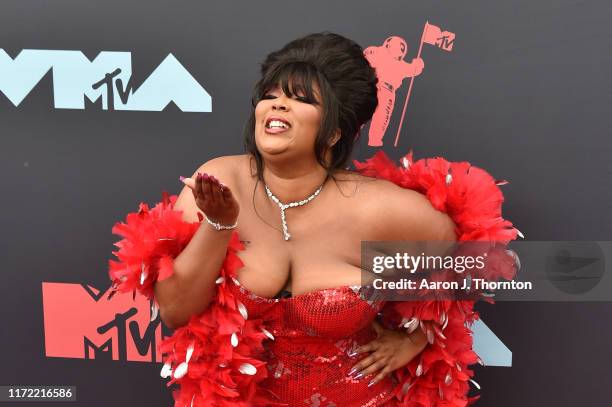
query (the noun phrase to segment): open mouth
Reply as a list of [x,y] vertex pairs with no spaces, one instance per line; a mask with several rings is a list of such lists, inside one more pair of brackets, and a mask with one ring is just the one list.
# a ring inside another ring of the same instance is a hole
[[279,117],[271,117],[266,120],[265,126],[266,130],[271,130],[275,132],[277,132],[289,129],[291,126],[289,122]]

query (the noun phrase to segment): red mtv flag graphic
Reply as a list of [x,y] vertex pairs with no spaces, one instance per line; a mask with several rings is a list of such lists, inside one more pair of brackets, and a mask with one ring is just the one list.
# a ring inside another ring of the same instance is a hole
[[425,26],[423,37],[423,42],[428,44],[433,45],[446,51],[451,51],[454,43],[455,38],[455,34],[451,32],[447,31],[443,31],[437,26],[431,24],[427,22]]

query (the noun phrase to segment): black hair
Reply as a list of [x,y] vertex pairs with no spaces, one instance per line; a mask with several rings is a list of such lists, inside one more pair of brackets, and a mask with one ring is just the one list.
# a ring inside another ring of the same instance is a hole
[[[291,97],[297,93],[302,94],[306,103],[317,103],[312,84],[316,83],[320,90],[323,110],[322,121],[315,143],[315,153],[318,163],[333,177],[332,172],[344,168],[351,157],[354,146],[360,135],[360,128],[372,118],[377,105],[377,77],[375,71],[364,56],[362,47],[354,41],[335,33],[326,31],[307,35],[290,42],[280,49],[269,54],[261,65],[261,77],[255,85],[251,99],[252,111],[244,129],[244,149],[256,159],[258,180],[262,179],[263,162],[255,142],[255,106],[270,89],[280,85],[285,94]],[[328,165],[325,161],[325,154],[337,128],[341,131],[340,137],[331,149],[331,161]]]

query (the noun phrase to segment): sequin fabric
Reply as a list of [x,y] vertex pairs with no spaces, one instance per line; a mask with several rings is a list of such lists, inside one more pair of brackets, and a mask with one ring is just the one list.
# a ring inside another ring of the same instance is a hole
[[[286,405],[312,406],[393,405],[394,401],[384,401],[389,394],[388,387],[395,379],[394,396],[401,398],[404,406],[432,406],[465,407],[474,403],[481,395],[468,396],[471,384],[479,388],[470,366],[481,360],[473,349],[471,326],[479,317],[472,301],[394,301],[386,303],[379,315],[385,326],[411,325],[416,322],[427,335],[428,344],[417,357],[393,372],[393,377],[370,389],[364,388],[367,377],[356,383],[346,378],[347,362],[354,363],[365,355],[351,359],[348,348],[375,337],[367,327],[380,305],[357,298],[351,287],[337,287],[277,301],[258,297],[231,284],[237,270],[244,265],[236,254],[244,248],[236,231],[228,245],[227,255],[219,272],[216,300],[201,314],[176,330],[158,345],[165,361],[160,376],[170,379],[166,386],[179,385],[172,393],[176,406],[263,407]],[[507,243],[523,235],[512,223],[501,216],[504,197],[498,186],[508,183],[467,162],[450,162],[440,157],[413,160],[412,150],[400,160],[401,168],[392,162],[382,150],[364,162],[352,162],[362,175],[387,180],[403,188],[422,193],[436,209],[449,215],[456,224],[457,241],[483,241]],[[128,213],[124,222],[117,222],[111,231],[122,237],[113,253],[118,260],[110,260],[108,273],[113,282],[108,299],[115,293],[140,293],[149,299],[154,299],[154,284],[173,274],[173,261],[186,246],[199,227],[199,222],[184,222],[181,212],[173,209],[178,196],[163,192],[161,201],[152,208],[141,202],[137,212]],[[499,256],[488,256],[498,260],[490,263],[488,280],[512,279],[519,266],[514,258],[506,260]],[[271,390],[276,391],[283,403],[270,399]],[[279,339],[272,342],[272,334],[265,328],[270,328]],[[492,298],[484,297],[485,302],[494,303]]]
[[370,387],[366,387],[375,374],[369,375],[356,380],[348,376],[348,372],[361,359],[367,357],[369,353],[350,355],[356,347],[367,343],[376,338],[376,333],[370,325],[384,305],[384,301],[370,299],[362,286],[346,286],[320,290],[286,298],[268,298],[257,296],[234,279],[230,286],[236,296],[246,307],[250,318],[260,318],[266,321],[266,329],[274,336],[274,340],[266,341],[266,359],[269,376],[261,385],[276,395],[280,401],[290,406],[350,407],[391,406],[397,405],[392,393],[395,382],[390,376]]

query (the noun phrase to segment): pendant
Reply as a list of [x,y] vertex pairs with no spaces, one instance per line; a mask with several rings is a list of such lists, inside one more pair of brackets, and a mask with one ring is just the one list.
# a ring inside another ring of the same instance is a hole
[[286,204],[282,203],[277,197],[273,195],[268,186],[264,184],[266,191],[268,195],[279,207],[281,211],[281,221],[283,230],[284,240],[287,241],[289,240],[291,236],[288,230],[287,222],[286,221],[285,210],[292,207],[301,206],[306,204],[314,199],[320,192],[322,190],[323,184],[320,185],[314,193],[304,200],[293,202]]

